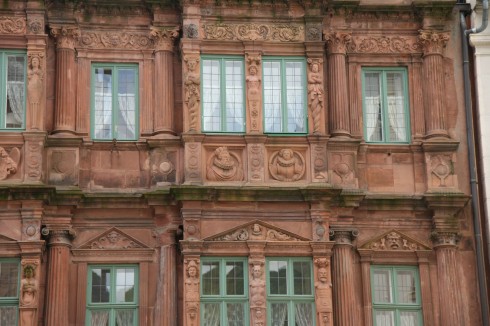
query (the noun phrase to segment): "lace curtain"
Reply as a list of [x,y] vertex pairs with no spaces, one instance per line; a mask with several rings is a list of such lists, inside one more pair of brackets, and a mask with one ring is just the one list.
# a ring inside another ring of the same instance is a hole
[[109,315],[109,311],[91,311],[91,326],[107,326],[108,324]]
[[295,321],[297,326],[309,326],[313,325],[313,321],[312,319],[313,313],[312,304],[310,303],[298,303],[296,304],[295,305]]
[[17,315],[17,311],[16,307],[6,306],[8,307],[0,307],[0,326],[4,326],[15,325]]
[[12,112],[12,117],[7,116],[7,123],[17,125],[21,125],[24,120],[24,92],[25,94],[24,86],[24,82],[14,81],[8,81],[7,84],[7,96]]
[[135,126],[136,114],[135,116],[136,108],[136,102],[134,94],[118,94],[118,98],[119,110],[120,114],[117,129],[117,134],[119,139],[131,139],[135,138]]
[[220,317],[220,313],[219,304],[205,303],[207,304],[203,304],[203,308],[204,310],[202,324],[204,326],[219,326]]
[[287,312],[288,314],[287,308],[287,304],[283,303],[279,303],[277,304],[273,304],[271,305],[272,311],[271,316],[272,314],[272,326],[284,326],[286,321],[287,321]]
[[134,320],[133,322],[134,316],[134,311],[132,310],[116,310],[116,326],[130,326],[134,325]]
[[365,98],[365,111],[366,109],[365,115],[366,119],[365,120],[367,135],[367,140],[372,141],[382,141],[381,134],[381,127],[380,123],[381,119],[380,112],[380,100],[379,96],[370,96]]

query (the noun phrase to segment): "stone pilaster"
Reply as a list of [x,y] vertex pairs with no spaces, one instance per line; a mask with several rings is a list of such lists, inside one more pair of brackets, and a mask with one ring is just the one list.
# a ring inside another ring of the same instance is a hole
[[311,246],[313,255],[314,268],[315,290],[316,320],[318,326],[332,326],[334,320],[333,316],[332,295],[332,286],[331,263],[332,248],[334,244],[333,242],[322,240],[311,242]]
[[41,183],[43,180],[43,160],[44,146],[46,139],[46,134],[43,132],[24,132],[23,135],[25,140],[24,157],[24,162],[25,166],[24,171],[24,183]]
[[200,261],[199,256],[190,255],[185,257],[184,262],[184,326],[196,326],[200,325],[200,283],[199,279]]
[[356,300],[356,295],[354,277],[354,255],[352,242],[357,237],[358,231],[353,229],[331,229],[330,236],[335,243],[332,252],[332,274],[334,311],[335,321],[334,325],[339,326],[344,326],[361,325]]
[[247,98],[246,96],[247,103],[246,110],[247,130],[251,133],[261,133],[263,130],[261,106],[262,108],[262,87],[261,72],[262,70],[261,65],[262,61],[260,52],[247,48],[246,57],[246,90]]
[[51,27],[51,34],[56,40],[57,49],[56,54],[56,98],[54,124],[54,132],[63,133],[74,133],[75,129],[76,105],[75,101],[76,87],[75,43],[80,36],[80,31],[77,27],[71,26],[64,26],[60,27]]
[[349,43],[351,43],[351,34],[346,32],[334,32],[324,35],[327,41],[328,51],[328,74],[329,96],[329,110],[330,114],[329,118],[330,134],[332,137],[343,136],[350,136],[349,115],[348,86],[347,81],[346,58],[346,50]]
[[174,98],[173,87],[174,83],[173,68],[173,58],[174,42],[180,33],[178,27],[166,28],[162,28],[152,27],[150,35],[155,42],[155,73],[153,74],[155,90],[154,99],[154,134],[175,134],[173,117],[174,103]]
[[324,79],[323,51],[324,47],[324,42],[308,42],[306,45],[306,50],[308,67],[307,72],[307,80],[308,102],[309,122],[312,127],[309,132],[318,135],[325,135],[325,102]]
[[183,49],[183,98],[184,122],[184,131],[189,132],[199,132],[201,128],[200,123],[200,106],[201,98],[200,89],[201,85],[200,72],[200,56],[198,51]]
[[202,140],[204,139],[204,135],[187,134],[186,136],[185,133],[182,137],[185,143],[184,158],[184,178],[185,183],[201,183],[203,179],[203,174],[201,161],[202,159]]
[[266,287],[265,258],[264,253],[266,242],[264,241],[255,241],[247,243],[250,254],[249,260],[250,298],[250,318],[251,322],[250,325],[255,326],[266,325]]
[[424,105],[426,114],[425,118],[426,126],[426,138],[441,137],[448,137],[447,128],[447,124],[445,112],[445,81],[443,61],[443,53],[446,45],[449,39],[449,33],[429,30],[421,30],[419,36],[419,41],[423,48],[424,55],[423,64],[424,94]]
[[74,231],[69,228],[56,229],[44,228],[42,234],[48,237],[48,255],[47,288],[45,319],[45,326],[51,326],[68,325],[69,309],[68,303],[69,301],[69,268],[71,240],[75,235]]

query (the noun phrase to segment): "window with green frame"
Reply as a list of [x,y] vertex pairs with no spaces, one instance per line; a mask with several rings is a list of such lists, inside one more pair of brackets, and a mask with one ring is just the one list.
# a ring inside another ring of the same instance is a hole
[[247,260],[244,258],[220,258],[202,257],[201,262],[201,325],[209,326],[213,325],[234,326],[242,326],[249,325],[248,300],[248,277]]
[[411,266],[371,266],[371,284],[372,292],[373,320],[375,326],[422,326],[422,311],[420,293],[420,285],[418,268]]
[[267,284],[268,326],[298,326],[315,325],[314,289],[312,261],[310,258],[269,258],[267,261]]
[[206,56],[201,58],[202,62],[202,130],[205,132],[226,132],[230,133],[239,132],[244,132],[245,128],[245,118],[244,113],[245,109],[244,96],[244,65],[243,58],[239,57],[228,57]]
[[134,265],[94,265],[89,267],[88,276],[86,325],[97,326],[114,326],[118,325],[131,326],[138,326],[138,266]]
[[304,58],[268,58],[264,57],[262,62],[263,70],[263,101],[264,133],[280,133],[284,134],[297,133],[307,133],[306,89],[306,79],[305,62]]
[[96,140],[137,140],[139,135],[138,110],[139,106],[138,66],[134,64],[93,64],[92,69],[91,106],[91,112],[92,138]]
[[17,325],[18,321],[19,291],[20,273],[20,265],[18,259],[0,259],[0,326],[12,326]]
[[382,143],[409,143],[410,135],[408,99],[407,72],[405,68],[362,68],[363,100],[364,124],[365,139],[367,142]]
[[26,52],[6,50],[4,51],[0,50],[0,97],[1,101],[0,108],[0,130],[21,130],[25,128],[26,94]]

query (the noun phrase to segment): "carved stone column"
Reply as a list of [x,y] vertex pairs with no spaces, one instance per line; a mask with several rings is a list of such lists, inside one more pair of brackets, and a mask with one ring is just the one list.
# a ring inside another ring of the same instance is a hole
[[464,315],[463,313],[464,305],[462,301],[461,290],[462,291],[459,272],[460,263],[458,257],[458,251],[457,244],[459,240],[458,234],[451,232],[436,232],[432,233],[437,262],[437,275],[439,290],[440,325],[451,326],[465,325]]
[[184,326],[196,326],[200,325],[200,286],[199,275],[200,263],[199,256],[186,256],[184,263]]
[[259,133],[263,131],[261,106],[262,100],[261,73],[261,57],[260,53],[255,51],[256,52],[247,52],[246,57],[246,73],[247,111],[247,128],[250,133]]
[[199,53],[190,52],[183,55],[183,93],[184,121],[184,131],[189,132],[200,132],[200,103],[201,99],[200,95],[200,58]]
[[155,73],[153,74],[155,90],[154,101],[154,134],[175,134],[173,117],[174,103],[174,97],[173,88],[174,84],[173,67],[173,52],[174,42],[180,33],[178,27],[162,28],[152,27],[150,35],[155,42]]
[[335,326],[345,326],[360,325],[361,323],[358,312],[358,307],[356,301],[356,295],[354,277],[354,256],[352,242],[358,235],[358,231],[351,229],[334,229],[330,231],[330,237],[335,243],[332,252],[332,273],[334,312]]
[[329,96],[329,124],[330,128],[329,132],[332,137],[343,136],[350,136],[349,117],[349,107],[346,62],[346,49],[351,40],[351,34],[344,32],[334,32],[325,35],[328,47],[328,74]]
[[71,133],[75,133],[75,119],[76,115],[75,111],[76,77],[75,52],[75,44],[80,36],[80,30],[72,26],[64,26],[60,27],[51,27],[51,35],[56,38],[57,49],[56,52],[56,95],[54,124],[54,132]]
[[331,258],[333,242],[327,241],[321,237],[314,240],[316,241],[310,243],[312,248],[314,267],[315,283],[315,294],[316,316],[317,326],[333,326],[332,288],[331,263]]
[[74,231],[70,229],[53,229],[43,228],[42,234],[49,237],[48,248],[48,254],[49,258],[47,274],[47,289],[45,318],[46,326],[51,326],[68,325],[69,308],[68,304],[69,298],[69,273],[68,269],[70,257],[71,240],[74,236]]
[[21,266],[22,264],[22,271],[20,287],[20,305],[19,303],[20,326],[32,326],[37,325],[37,313],[39,301],[39,273],[40,259],[28,259],[22,259]]
[[250,282],[250,325],[255,326],[266,325],[266,284],[265,261],[264,253],[266,242],[264,241],[247,242],[249,248],[250,256],[249,260],[250,270],[249,276]]
[[317,55],[310,53],[307,60],[308,64],[307,80],[308,82],[307,88],[308,92],[308,111],[311,117],[312,125],[312,132],[317,135],[325,135],[324,111],[325,107],[324,102],[324,94],[323,77],[324,73],[323,64],[323,59],[320,57],[313,57]]
[[440,32],[428,30],[421,30],[419,36],[419,40],[423,48],[424,56],[423,63],[424,95],[424,100],[426,116],[426,138],[441,137],[448,137],[446,116],[445,111],[445,82],[443,60],[443,52],[449,39],[449,33],[445,32]]

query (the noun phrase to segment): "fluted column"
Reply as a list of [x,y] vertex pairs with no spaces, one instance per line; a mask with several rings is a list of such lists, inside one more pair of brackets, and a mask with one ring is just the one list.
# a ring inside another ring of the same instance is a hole
[[63,132],[74,133],[75,129],[76,105],[75,101],[76,87],[75,43],[80,36],[80,32],[78,28],[72,27],[51,27],[51,35],[56,38],[56,43],[57,47],[56,54],[56,93],[54,127],[54,132]]
[[446,116],[445,111],[445,81],[443,61],[443,52],[449,39],[449,33],[445,32],[439,32],[427,30],[421,30],[419,36],[419,40],[423,48],[424,55],[423,64],[424,92],[424,100],[426,116],[426,138],[441,137],[448,137]]
[[47,274],[48,274],[47,283],[47,293],[45,305],[46,306],[45,313],[45,326],[51,326],[68,325],[69,308],[68,304],[69,300],[69,269],[71,239],[75,233],[71,230],[61,229],[49,229],[45,228],[42,232],[44,236],[49,236],[48,249],[49,260]]
[[331,238],[335,243],[332,252],[332,272],[333,294],[334,320],[334,325],[339,326],[352,326],[361,324],[358,312],[358,309],[355,298],[356,295],[354,277],[354,256],[352,242],[358,234],[358,230],[348,229],[335,229],[330,231]]
[[329,101],[329,119],[330,133],[332,137],[343,136],[350,136],[349,117],[349,107],[346,62],[346,49],[351,40],[351,34],[343,32],[336,32],[325,35],[328,47],[328,71]]
[[173,89],[174,85],[173,66],[173,56],[174,42],[180,33],[178,27],[166,28],[160,28],[152,27],[151,36],[155,41],[156,46],[155,53],[155,66],[154,83],[155,87],[154,106],[154,132],[158,134],[175,134],[173,122],[174,96]]
[[461,293],[461,277],[458,272],[459,268],[457,243],[460,237],[455,233],[451,232],[434,232],[433,237],[434,247],[436,252],[437,266],[437,275],[439,291],[440,321],[440,325],[449,326],[454,326],[465,325],[465,323],[463,311],[464,311]]

